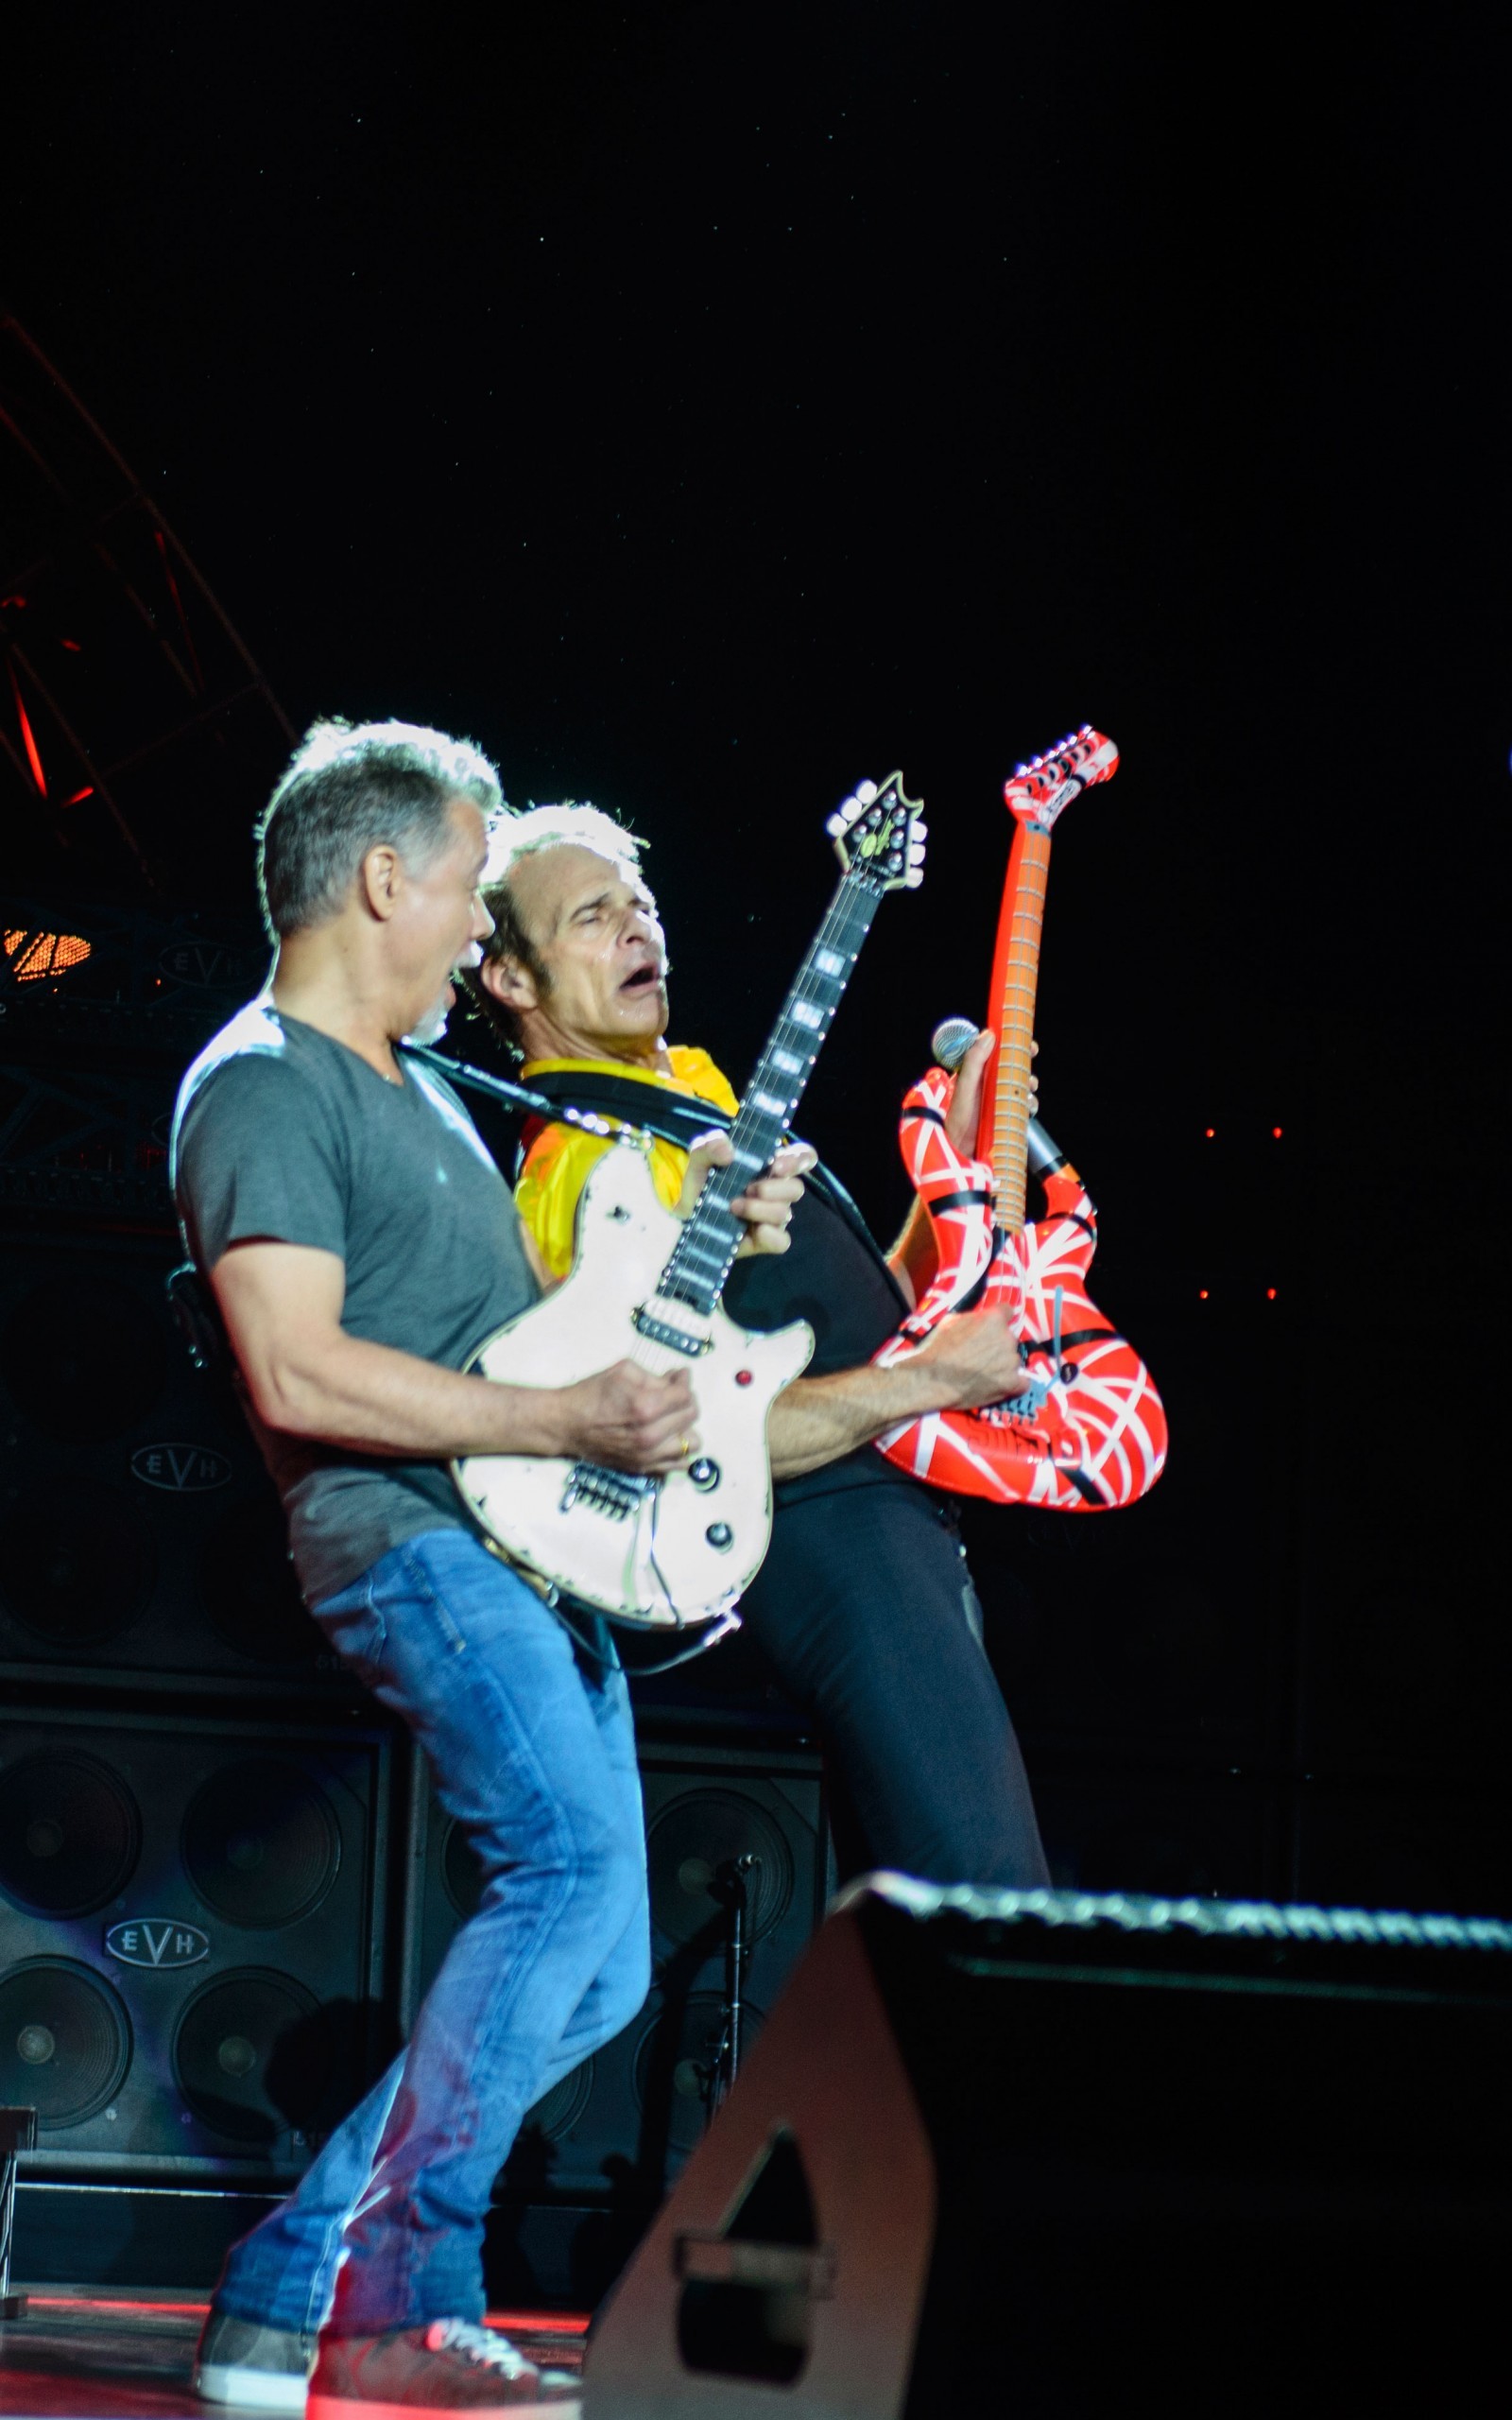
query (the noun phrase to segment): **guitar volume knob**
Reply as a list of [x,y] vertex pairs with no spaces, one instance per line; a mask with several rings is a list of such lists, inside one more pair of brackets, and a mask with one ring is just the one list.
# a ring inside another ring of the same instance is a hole
[[711,1492],[718,1485],[721,1475],[720,1466],[708,1456],[699,1456],[688,1465],[687,1476],[693,1485],[701,1492]]
[[705,1533],[707,1542],[717,1550],[726,1552],[733,1544],[733,1532],[730,1523],[716,1522],[707,1528]]

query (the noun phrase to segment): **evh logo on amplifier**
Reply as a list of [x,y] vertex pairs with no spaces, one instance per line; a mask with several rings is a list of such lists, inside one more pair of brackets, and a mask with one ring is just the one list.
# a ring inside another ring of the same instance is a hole
[[163,974],[174,980],[198,987],[225,989],[261,980],[262,962],[252,951],[201,939],[176,942],[162,951],[158,962]]
[[140,1446],[130,1457],[130,1472],[143,1484],[180,1494],[209,1491],[228,1484],[233,1476],[231,1461],[217,1450],[192,1443],[165,1442]]
[[208,1937],[198,1927],[173,1919],[144,1917],[123,1920],[107,1928],[104,1938],[105,1951],[122,1962],[141,1967],[168,1970],[189,1966],[207,1958],[211,1946]]

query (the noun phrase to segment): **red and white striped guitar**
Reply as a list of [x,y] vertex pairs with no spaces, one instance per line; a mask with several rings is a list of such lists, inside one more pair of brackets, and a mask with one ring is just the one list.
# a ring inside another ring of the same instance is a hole
[[[1004,790],[1015,827],[993,965],[989,1016],[998,1039],[987,1070],[977,1159],[967,1159],[951,1144],[944,1124],[955,1077],[937,1065],[905,1097],[899,1133],[905,1165],[929,1214],[938,1254],[937,1271],[919,1306],[874,1357],[885,1366],[907,1357],[946,1314],[996,1304],[1022,1316],[1021,1353],[1030,1382],[1026,1392],[979,1411],[930,1413],[878,1439],[879,1449],[908,1473],[948,1492],[1065,1512],[1115,1509],[1143,1496],[1165,1466],[1168,1430],[1160,1399],[1143,1361],[1090,1300],[1085,1280],[1096,1245],[1096,1214],[1079,1177],[1028,1114],[1031,1047],[1043,906],[1054,822],[1079,791],[1110,778],[1119,761],[1113,742],[1088,726],[1016,772]],[[1043,1181],[1048,1215],[1031,1225],[1024,1219],[1026,1172]],[[940,1030],[936,1046],[956,1066],[973,1034],[966,1020],[956,1020],[954,1052]]]

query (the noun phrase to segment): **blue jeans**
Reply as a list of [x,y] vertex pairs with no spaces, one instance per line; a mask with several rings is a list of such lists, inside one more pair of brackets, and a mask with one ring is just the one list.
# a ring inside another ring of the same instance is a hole
[[456,1935],[417,2018],[407,2049],[331,2137],[293,2195],[230,2254],[215,2307],[284,2329],[328,2328],[346,2337],[483,2315],[481,2238],[490,2192],[527,2108],[625,2026],[644,2003],[649,1984],[649,1931],[641,1794],[625,1677],[586,1661],[539,1598],[464,1530],[429,1530],[393,1549],[350,1588],[314,1608],[325,1634],[375,1696],[404,1718],[429,1759],[442,1806],[462,1823],[484,1869],[479,1911]]

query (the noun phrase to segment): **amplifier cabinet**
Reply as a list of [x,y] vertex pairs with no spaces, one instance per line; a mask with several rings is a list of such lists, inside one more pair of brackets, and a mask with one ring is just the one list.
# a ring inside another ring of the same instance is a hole
[[383,2004],[389,1734],[266,1722],[59,1710],[0,1720],[0,2102],[36,2105],[41,2131],[36,2163],[49,2171],[293,2178],[380,2067],[392,2044]]

